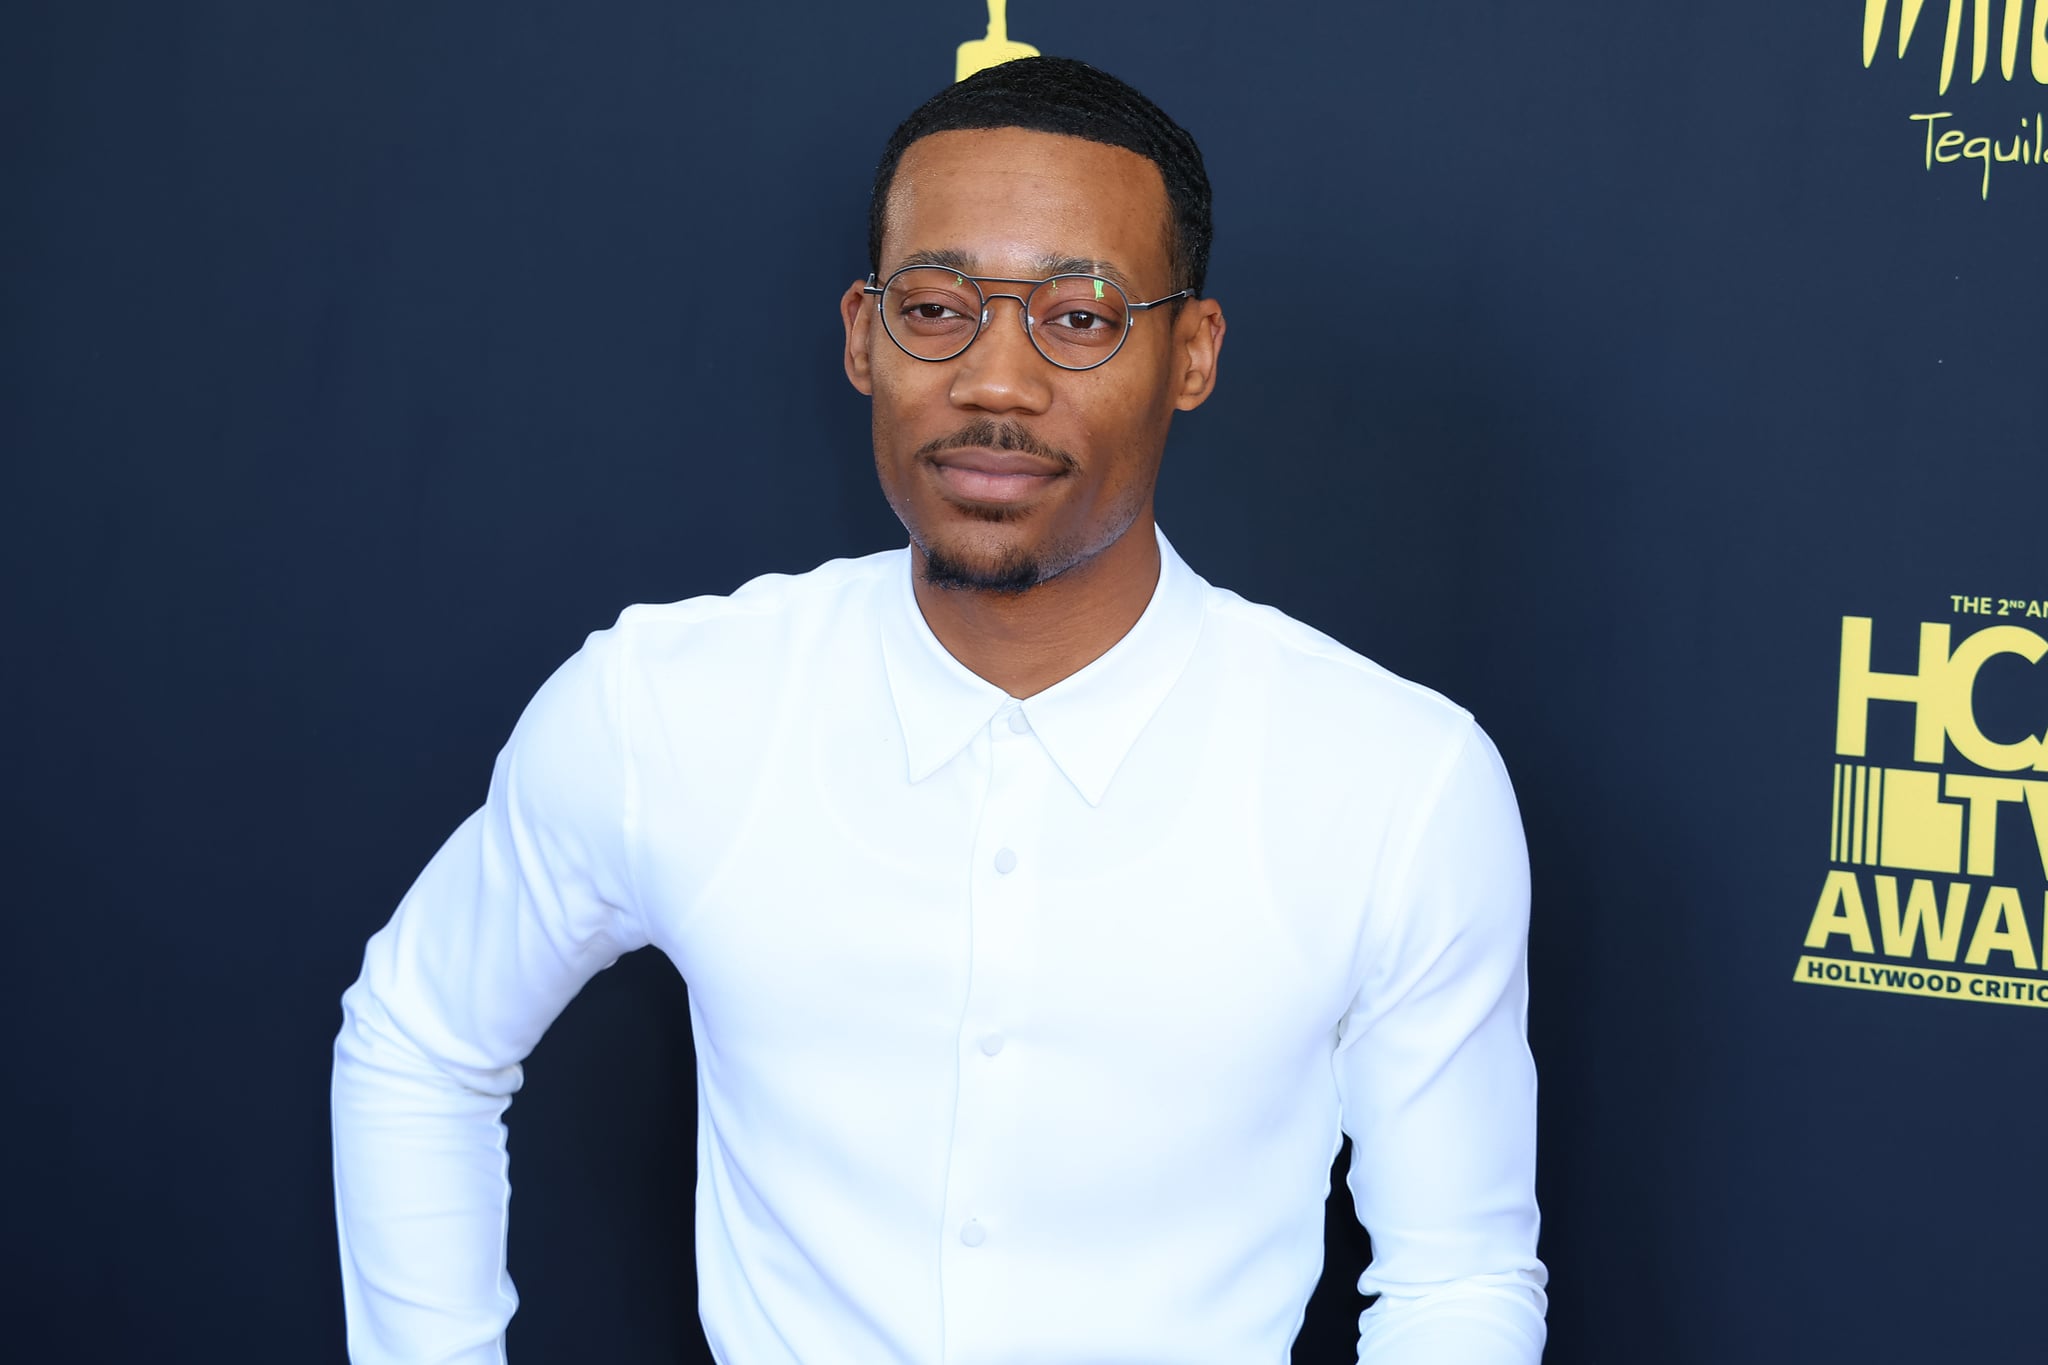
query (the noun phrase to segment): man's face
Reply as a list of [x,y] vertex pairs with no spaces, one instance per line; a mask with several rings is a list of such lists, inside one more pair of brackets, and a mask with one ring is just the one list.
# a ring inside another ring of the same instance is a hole
[[[946,586],[1015,592],[1092,562],[1136,525],[1149,530],[1154,486],[1172,413],[1199,405],[1210,392],[1223,328],[1220,310],[1208,299],[1139,313],[1121,350],[1100,368],[1076,372],[1055,367],[1030,345],[1015,300],[991,299],[989,323],[963,355],[935,364],[902,354],[880,327],[874,299],[854,285],[842,299],[848,377],[873,399],[874,454],[884,494],[910,534],[928,580]],[[1099,273],[1120,283],[1134,302],[1160,298],[1177,288],[1169,273],[1170,210],[1159,168],[1135,152],[1071,137],[1009,128],[938,133],[913,142],[901,160],[886,206],[881,277],[910,262],[937,262],[965,274],[1030,279],[1071,271]]]

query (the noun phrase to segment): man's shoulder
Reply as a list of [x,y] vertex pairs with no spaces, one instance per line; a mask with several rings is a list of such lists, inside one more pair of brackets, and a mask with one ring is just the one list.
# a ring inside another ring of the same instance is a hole
[[665,603],[639,604],[625,608],[613,632],[631,643],[632,652],[643,660],[674,652],[697,654],[704,651],[770,652],[793,649],[839,629],[870,620],[880,592],[907,572],[906,550],[898,549],[857,557],[833,559],[803,573],[768,573],[755,577],[728,594],[702,595]]
[[1249,600],[1228,589],[1206,585],[1205,635],[1217,658],[1253,672],[1260,687],[1298,715],[1335,721],[1341,731],[1396,729],[1416,736],[1461,737],[1475,726],[1469,710],[1435,690],[1404,677],[1331,636],[1271,606]]

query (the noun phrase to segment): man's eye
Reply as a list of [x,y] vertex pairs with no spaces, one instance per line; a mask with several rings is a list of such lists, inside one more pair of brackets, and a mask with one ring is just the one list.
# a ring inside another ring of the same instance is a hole
[[956,308],[946,303],[934,301],[909,303],[903,310],[906,317],[922,321],[939,321],[947,318],[964,316]]
[[1055,315],[1048,320],[1052,325],[1074,331],[1089,331],[1107,328],[1110,324],[1109,320],[1101,315],[1083,310],[1070,310]]

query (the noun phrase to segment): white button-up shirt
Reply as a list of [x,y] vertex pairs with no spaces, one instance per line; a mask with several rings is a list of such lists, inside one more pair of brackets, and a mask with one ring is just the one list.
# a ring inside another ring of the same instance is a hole
[[497,1362],[515,1298],[503,1264],[508,1191],[501,1115],[542,1032],[588,979],[627,950],[658,944],[687,978],[700,1076],[696,1243],[702,1321],[716,1358],[731,1365],[1229,1365],[1285,1361],[1321,1267],[1327,1175],[1343,1129],[1355,1140],[1350,1187],[1374,1246],[1360,1356],[1373,1365],[1525,1365],[1541,1356],[1544,1300],[1533,1188],[1535,1076],[1525,1040],[1527,866],[1514,798],[1496,752],[1466,712],[1301,625],[1198,579],[1161,538],[1162,574],[1147,611],[1122,641],[1079,673],[1021,702],[968,671],[930,633],[913,598],[907,550],[756,580],[731,596],[630,609],[549,679],[498,759],[486,802],[443,846],[367,951],[361,979],[346,993],[334,1073],[336,1178],[350,1347],[355,1362]]

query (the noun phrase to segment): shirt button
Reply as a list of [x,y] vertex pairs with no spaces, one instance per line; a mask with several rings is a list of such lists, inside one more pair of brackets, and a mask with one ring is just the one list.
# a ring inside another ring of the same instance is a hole
[[1017,856],[1013,850],[1006,847],[996,851],[993,862],[996,871],[1000,874],[1008,875],[1017,866]]
[[980,1050],[987,1056],[994,1057],[1003,1049],[1005,1042],[1003,1036],[998,1033],[991,1033],[981,1038],[979,1042]]
[[1024,713],[1019,709],[1011,712],[1008,718],[1008,724],[1011,731],[1018,734],[1023,734],[1029,731],[1030,723]]
[[982,1226],[976,1220],[969,1220],[960,1230],[960,1239],[963,1244],[971,1248],[978,1247],[983,1244],[986,1234]]

